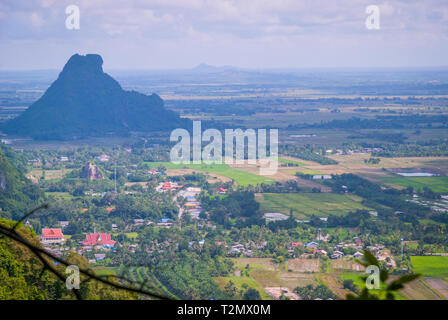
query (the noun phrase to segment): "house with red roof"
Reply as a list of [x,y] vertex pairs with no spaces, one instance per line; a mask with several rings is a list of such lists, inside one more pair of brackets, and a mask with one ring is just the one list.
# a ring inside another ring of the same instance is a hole
[[41,242],[45,245],[54,244],[62,244],[65,240],[61,228],[43,228],[42,230],[42,234],[40,238]]
[[107,154],[102,154],[96,158],[99,159],[97,160],[104,162],[108,162],[110,158]]
[[182,188],[182,185],[179,185],[176,183],[168,181],[169,182],[164,182],[161,187],[161,190],[166,191],[174,190],[177,189]]
[[227,191],[228,190],[222,187],[221,186],[218,190],[217,188],[217,193],[220,194],[226,194]]
[[82,243],[83,246],[101,246],[105,248],[113,248],[116,241],[112,240],[110,234],[102,233],[95,233],[91,234],[87,234],[85,239]]
[[109,207],[105,209],[107,210],[106,211],[108,214],[115,210],[115,207]]
[[159,174],[161,173],[157,170],[158,169],[153,168],[149,170],[148,169],[148,174],[152,175]]

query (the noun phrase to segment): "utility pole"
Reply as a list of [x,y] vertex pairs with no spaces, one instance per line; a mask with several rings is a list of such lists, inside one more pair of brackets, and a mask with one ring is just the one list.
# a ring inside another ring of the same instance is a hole
[[320,246],[320,241],[321,235],[320,237],[321,233],[321,228],[318,228],[318,246]]
[[401,240],[401,256],[403,259],[403,246],[404,248],[403,243],[403,238],[399,239]]
[[114,185],[115,193],[117,193],[117,189],[116,176],[116,164],[114,167]]

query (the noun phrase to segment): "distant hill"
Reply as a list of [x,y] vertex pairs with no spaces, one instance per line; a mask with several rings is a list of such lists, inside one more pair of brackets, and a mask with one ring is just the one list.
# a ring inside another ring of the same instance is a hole
[[100,55],[88,54],[84,56],[75,54],[68,61],[59,75],[57,80],[51,85],[40,99],[34,103],[22,114],[18,117],[9,121],[1,128],[5,133],[31,137],[40,140],[67,140],[84,138],[94,136],[126,136],[133,132],[163,131],[186,126],[189,121],[181,118],[174,112],[164,108],[163,100],[155,93],[149,96],[133,91],[124,91],[119,83],[103,71],[102,67],[103,61]]
[[234,72],[241,71],[237,68],[232,66],[216,66],[210,65],[203,63],[202,63],[197,66],[191,69],[191,71],[198,73],[215,73],[230,72]]

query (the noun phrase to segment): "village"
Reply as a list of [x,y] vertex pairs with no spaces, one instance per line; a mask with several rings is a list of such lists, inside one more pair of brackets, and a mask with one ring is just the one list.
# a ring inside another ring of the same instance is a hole
[[[255,187],[242,185],[242,180],[234,181],[218,173],[221,167],[176,166],[166,162],[149,162],[125,163],[117,167],[115,157],[102,152],[87,160],[77,161],[73,156],[60,156],[55,162],[61,167],[60,171],[82,182],[85,186],[82,191],[73,190],[65,196],[78,205],[73,216],[54,210],[54,216],[63,217],[46,224],[44,219],[37,232],[45,249],[62,259],[72,251],[82,255],[94,270],[101,272],[118,272],[119,268],[138,262],[141,266],[178,255],[190,254],[199,257],[213,255],[225,259],[232,266],[228,274],[221,274],[221,278],[238,282],[253,279],[264,286],[256,289],[274,299],[302,299],[293,289],[311,282],[317,285],[322,277],[324,283],[342,298],[340,287],[346,277],[362,276],[366,268],[358,262],[363,260],[364,250],[369,250],[386,269],[395,274],[413,272],[406,254],[417,247],[416,241],[404,240],[400,253],[400,239],[392,241],[384,237],[370,238],[355,228],[328,227],[335,221],[331,207],[342,206],[335,214],[340,217],[362,216],[379,222],[383,217],[381,208],[360,205],[348,181],[340,184],[339,190],[321,194],[313,188],[300,190],[295,183],[278,182]],[[321,187],[336,181],[339,176],[323,171],[305,169],[290,176],[307,184]],[[446,198],[430,200],[419,191],[406,196],[406,202],[418,202],[436,211],[445,209]],[[267,281],[258,273],[257,268],[268,271],[273,268],[283,277],[292,277],[298,284],[281,286],[283,280]],[[335,148],[328,153],[346,156],[357,153]],[[44,162],[37,158],[29,163],[38,173]],[[285,158],[281,166],[287,170],[299,162]],[[398,208],[391,211],[391,215],[399,218],[405,215],[405,210]],[[45,170],[45,176],[50,180],[54,176],[52,170]],[[129,147],[120,157],[126,157],[134,153]],[[25,223],[30,228],[37,226],[35,219]],[[258,218],[248,224],[248,212]],[[389,191],[390,186],[380,185],[378,190]],[[52,189],[48,194],[63,195]],[[257,212],[245,206],[247,201]],[[236,169],[230,168],[228,173],[236,173]],[[37,183],[46,183],[41,177]],[[347,224],[342,219],[338,224]],[[224,288],[219,278],[217,283]]]
[[[59,221],[60,228],[43,228],[40,240],[47,250],[59,256],[71,250],[91,258],[87,260],[94,266],[112,255],[117,247],[124,247],[131,252],[135,252],[138,247],[137,243],[120,243],[113,239],[111,233],[103,233],[97,232],[85,234],[85,239],[70,247],[64,245],[67,239],[62,230],[69,225],[69,221]],[[305,242],[290,242],[287,246],[287,251],[290,259],[299,258],[311,259],[326,256],[332,259],[343,259],[347,260],[360,259],[363,255],[362,251],[366,249],[374,253],[379,261],[384,261],[386,266],[390,268],[397,266],[390,252],[384,245],[366,246],[360,238],[354,237],[352,242],[341,242],[331,246],[327,244],[330,235],[321,236],[320,228],[315,241]],[[178,217],[177,221],[181,220],[183,215],[187,215],[193,219],[199,221],[206,218],[206,214],[200,215],[204,212],[198,198],[203,190],[199,187],[185,187],[173,181],[160,182],[155,192],[172,194],[174,202],[178,204]],[[225,248],[227,257],[257,257],[264,256],[264,252],[267,245],[266,241],[258,243],[251,241],[244,243],[226,243],[216,240],[215,244]],[[143,227],[170,228],[177,222],[171,218],[163,218],[158,221],[152,221],[148,219],[133,219],[131,223],[125,226],[125,232],[135,232]],[[280,221],[288,219],[286,215],[279,213],[265,213],[263,217],[267,223],[274,221]],[[179,245],[179,243],[172,243],[167,241],[156,244],[156,248],[146,250],[149,256],[156,249],[161,253],[166,248]],[[111,232],[116,233],[120,231],[117,224],[110,224]],[[223,195],[227,193],[227,189],[220,187],[216,190],[216,194]],[[202,239],[196,242],[200,248],[204,245],[206,240]],[[148,174],[158,174],[157,169],[151,169]],[[207,226],[213,229],[217,227],[208,221]],[[309,221],[295,219],[300,223],[308,223]],[[188,244],[191,248],[195,243],[190,241]],[[108,213],[115,208],[107,208]],[[369,213],[375,216],[375,211]],[[31,227],[28,221],[26,226]]]

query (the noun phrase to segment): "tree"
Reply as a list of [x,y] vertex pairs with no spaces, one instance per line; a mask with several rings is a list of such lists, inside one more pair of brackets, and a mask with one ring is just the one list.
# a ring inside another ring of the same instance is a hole
[[249,288],[245,293],[243,297],[244,300],[261,300],[261,298],[260,294],[256,289],[252,288]]
[[234,297],[237,292],[237,289],[233,282],[230,280],[226,285],[224,288],[226,293],[231,297]]
[[344,289],[347,289],[353,292],[358,293],[359,293],[358,287],[355,285],[354,281],[350,279],[347,279],[343,281],[343,285]]

